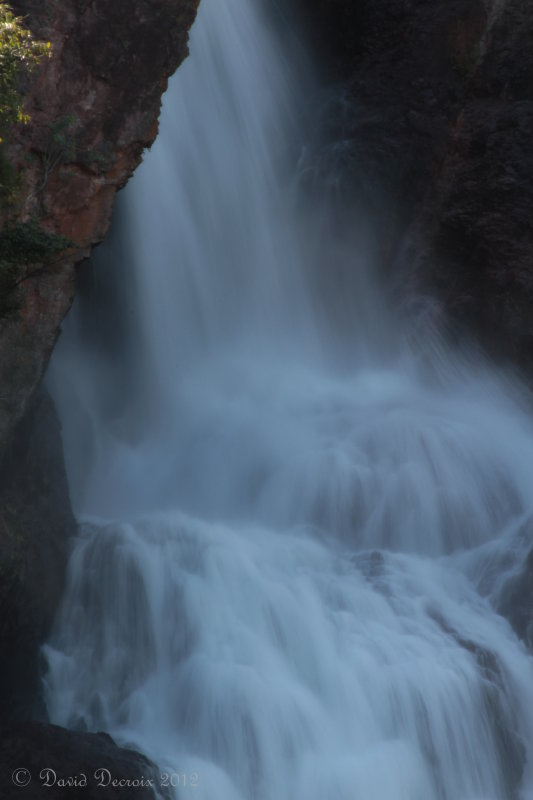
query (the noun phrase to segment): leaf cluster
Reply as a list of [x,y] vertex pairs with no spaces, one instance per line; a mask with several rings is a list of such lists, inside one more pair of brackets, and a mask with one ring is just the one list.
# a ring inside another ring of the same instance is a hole
[[[41,227],[36,220],[32,219],[28,222],[5,226],[0,233],[0,319],[17,311],[19,307],[19,287],[28,278],[43,271],[38,265],[44,265],[48,266],[51,260],[73,245],[72,241],[66,237],[48,232]],[[30,273],[27,268],[36,266]]]
[[51,56],[51,43],[35,40],[31,31],[25,27],[21,18],[15,16],[7,4],[0,2],[0,143],[7,127],[13,123],[27,122],[28,118],[23,109],[23,98],[19,90],[19,81],[22,74],[30,72],[43,58]]

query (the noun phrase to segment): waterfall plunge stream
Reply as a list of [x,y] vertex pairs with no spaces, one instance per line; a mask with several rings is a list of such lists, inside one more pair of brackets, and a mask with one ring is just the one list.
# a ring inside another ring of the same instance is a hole
[[60,410],[73,501],[84,525],[72,551],[63,606],[47,648],[46,696],[51,719],[62,725],[109,731],[119,742],[136,747],[182,778],[176,796],[212,800],[510,800],[533,797],[533,661],[496,608],[504,582],[517,571],[531,543],[533,427],[521,389],[473,359],[448,352],[434,331],[418,330],[423,348],[387,308],[386,294],[372,278],[371,256],[328,196],[330,160],[301,146],[315,88],[294,42],[272,27],[259,0],[203,0],[191,38],[191,56],[174,78],[165,100],[160,137],[119,202],[115,235],[97,254],[95,285],[72,309],[48,378]]

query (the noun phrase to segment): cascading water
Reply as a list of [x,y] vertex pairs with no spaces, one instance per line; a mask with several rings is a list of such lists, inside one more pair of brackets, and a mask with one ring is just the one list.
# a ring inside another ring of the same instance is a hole
[[533,426],[520,390],[482,365],[449,353],[430,330],[422,352],[394,319],[364,264],[362,239],[343,224],[337,205],[307,187],[329,168],[298,152],[313,86],[291,43],[280,44],[259,0],[203,0],[191,40],[191,56],[170,85],[157,144],[121,199],[115,240],[101,250],[93,293],[74,306],[49,375],[61,415],[73,499],[84,526],[72,552],[65,598],[51,643],[45,648],[47,705],[53,722],[110,731],[118,741],[138,747],[180,778],[176,796],[218,800],[505,800],[533,798],[533,661],[492,603],[531,545]]

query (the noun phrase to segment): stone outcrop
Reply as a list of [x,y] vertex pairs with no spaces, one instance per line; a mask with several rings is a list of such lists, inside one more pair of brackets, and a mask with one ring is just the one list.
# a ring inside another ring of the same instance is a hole
[[29,800],[41,800],[44,796],[54,800],[67,800],[71,798],[84,798],[88,800],[116,800],[120,798],[136,800],[169,800],[173,796],[168,785],[170,781],[152,762],[137,752],[118,747],[109,735],[101,733],[97,734],[68,731],[57,726],[26,722],[4,730],[0,732],[0,784],[2,788],[2,798],[23,797]]
[[527,556],[521,570],[504,584],[499,598],[498,611],[508,619],[516,633],[533,653],[533,548]]
[[0,452],[21,417],[46,368],[62,320],[73,299],[73,267],[106,235],[115,192],[124,185],[140,161],[144,150],[156,137],[161,97],[169,77],[187,54],[188,31],[194,19],[199,0],[134,0],[128,2],[101,0],[14,0],[11,4],[37,38],[52,42],[53,54],[25,88],[30,123],[14,132],[5,153],[11,165],[17,168],[21,183],[18,199],[8,213],[18,221],[35,217],[46,230],[67,236],[73,243],[65,258],[46,264],[30,265],[18,291],[22,292],[21,310],[15,317],[0,320]]

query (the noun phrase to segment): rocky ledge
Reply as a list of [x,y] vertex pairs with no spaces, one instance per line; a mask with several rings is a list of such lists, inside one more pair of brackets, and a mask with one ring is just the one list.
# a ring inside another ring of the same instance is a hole
[[95,734],[68,731],[57,726],[26,722],[0,732],[0,783],[3,797],[23,797],[27,800],[40,800],[44,797],[59,800],[76,797],[98,800],[131,800],[170,800],[170,777],[164,774],[149,760],[135,751],[118,747],[109,735],[103,733]]

